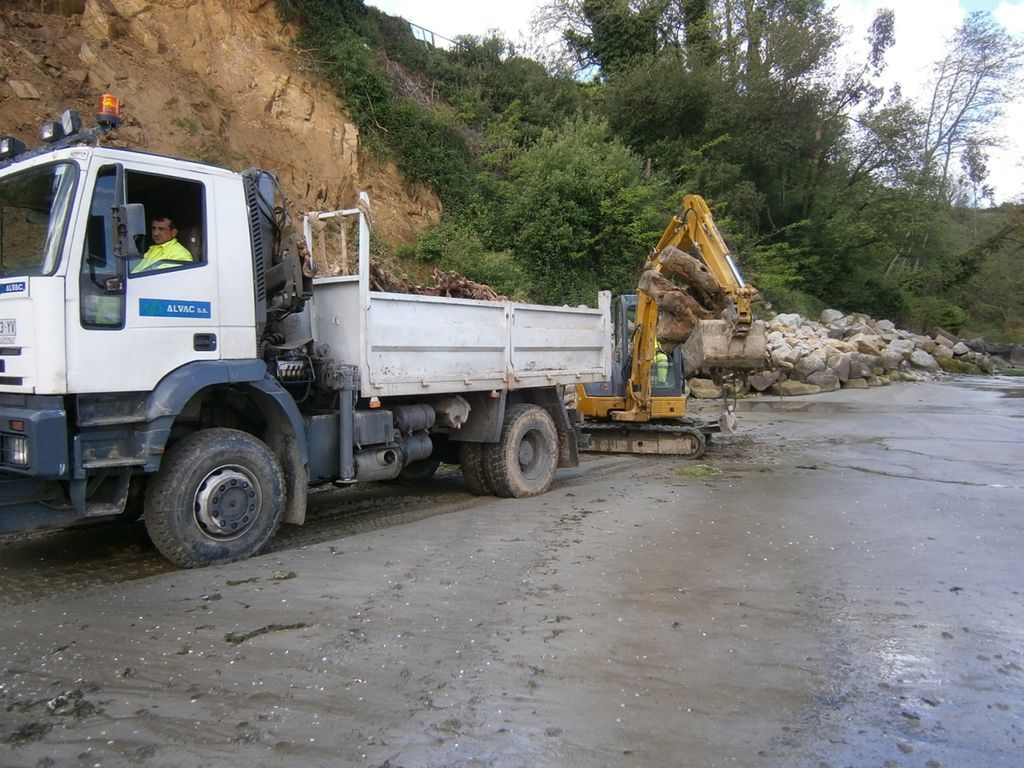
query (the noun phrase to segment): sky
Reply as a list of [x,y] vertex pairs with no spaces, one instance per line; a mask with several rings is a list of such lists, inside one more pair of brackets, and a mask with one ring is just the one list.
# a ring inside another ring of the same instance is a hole
[[[923,99],[928,95],[929,65],[943,55],[945,41],[970,11],[989,11],[1012,34],[1024,39],[1024,0],[833,0],[841,22],[851,28],[848,39],[851,50],[867,50],[863,40],[875,12],[883,6],[894,10],[896,44],[887,54],[887,76],[899,84],[905,97]],[[506,0],[497,4],[478,0],[366,0],[366,4],[374,6],[389,14],[401,16],[414,24],[450,39],[465,34],[482,35],[497,28],[510,41],[525,41],[530,35],[530,18],[541,0]],[[1024,99],[1024,93],[1007,110],[1000,132],[1007,137],[1007,146],[989,151],[989,182],[996,190],[996,202],[1024,200]]]

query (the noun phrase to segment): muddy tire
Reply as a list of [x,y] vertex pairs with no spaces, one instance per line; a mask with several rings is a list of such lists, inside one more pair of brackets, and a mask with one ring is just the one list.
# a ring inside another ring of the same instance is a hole
[[549,414],[541,407],[530,404],[516,404],[507,409],[499,442],[484,447],[484,466],[485,476],[494,493],[499,496],[519,498],[539,495],[549,488],[553,480],[558,461],[558,441],[556,428]]
[[459,452],[459,457],[461,469],[467,487],[474,495],[492,495],[493,493],[484,472],[484,444],[466,442],[461,444]]
[[285,504],[283,472],[275,456],[266,445],[251,435],[237,430],[217,428],[200,431],[182,439],[167,452],[158,474],[148,482],[144,520],[150,537],[159,551],[170,561],[183,567],[196,567],[229,562],[248,557],[260,551],[272,537],[280,522]]

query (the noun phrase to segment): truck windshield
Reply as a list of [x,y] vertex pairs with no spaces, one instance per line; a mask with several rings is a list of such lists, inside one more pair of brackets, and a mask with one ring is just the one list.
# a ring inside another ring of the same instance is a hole
[[70,163],[58,163],[38,167],[0,178],[0,277],[44,275],[52,273],[58,265],[61,246],[68,220],[78,167]]

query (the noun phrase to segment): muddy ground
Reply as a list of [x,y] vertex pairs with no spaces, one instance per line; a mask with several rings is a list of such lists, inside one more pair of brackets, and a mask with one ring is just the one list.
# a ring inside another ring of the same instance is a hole
[[718,441],[700,464],[669,459],[589,458],[580,469],[561,472],[552,492],[531,501],[476,498],[466,492],[457,471],[443,471],[430,485],[316,493],[308,526],[284,532],[265,556],[224,567],[182,572],[162,562],[135,524],[0,541],[0,766],[456,766],[922,766],[1020,766],[1024,745],[1024,380],[995,378],[901,385],[790,400],[766,399],[740,403],[744,432]]

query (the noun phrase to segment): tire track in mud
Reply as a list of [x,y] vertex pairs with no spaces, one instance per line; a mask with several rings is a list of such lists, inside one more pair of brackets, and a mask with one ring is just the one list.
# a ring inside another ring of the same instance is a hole
[[[56,595],[67,596],[86,589],[114,585],[175,571],[176,567],[161,557],[148,538],[143,523],[118,521],[92,524],[76,528],[0,537],[0,606],[19,604]],[[373,484],[311,490],[304,526],[282,526],[264,554],[277,553],[381,529],[396,527],[431,517],[489,504],[494,497],[472,495],[467,491],[458,467],[443,467],[432,480],[413,484]],[[560,471],[552,488],[564,488],[585,482],[592,472],[625,472],[639,460],[629,457],[586,458],[579,468]]]

